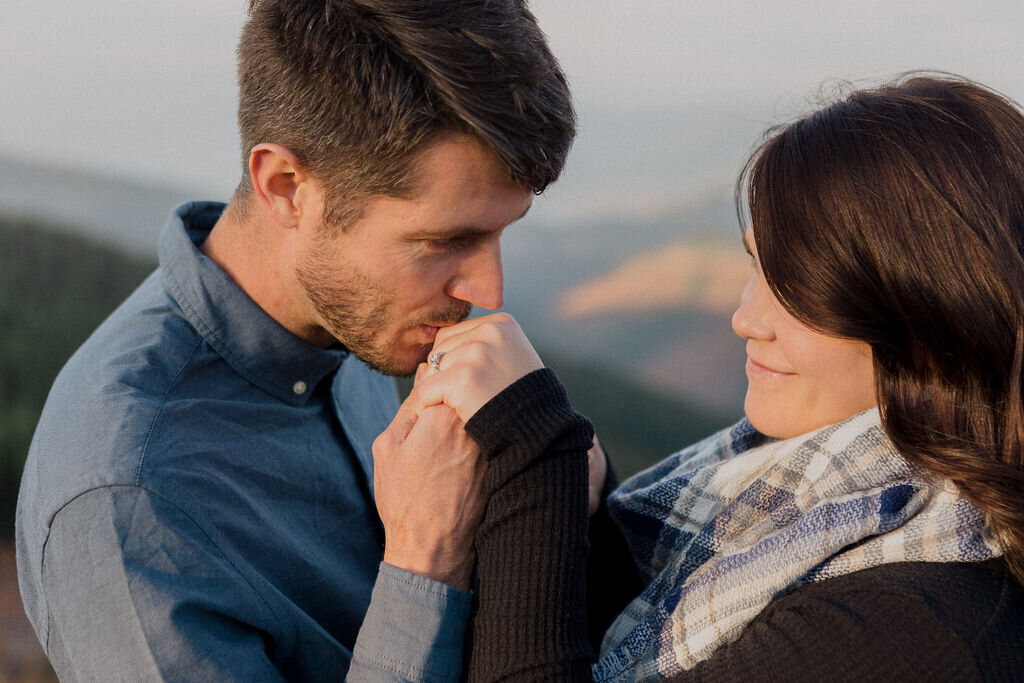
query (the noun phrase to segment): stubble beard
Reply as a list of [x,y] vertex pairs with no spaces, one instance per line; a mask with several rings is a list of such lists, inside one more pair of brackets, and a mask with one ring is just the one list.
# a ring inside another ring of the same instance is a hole
[[[347,279],[342,282],[330,280],[325,274],[333,271],[321,254],[315,253],[303,259],[296,269],[296,277],[319,318],[318,325],[371,368],[388,376],[406,377],[414,374],[421,359],[410,361],[397,355],[398,338],[386,339],[384,333],[393,322],[395,294],[362,273],[350,269]],[[427,319],[413,322],[399,329],[398,333],[422,325],[450,325],[465,319],[471,313],[472,305],[465,301],[453,300],[445,307],[431,313]],[[424,357],[431,344],[425,344],[423,350]]]

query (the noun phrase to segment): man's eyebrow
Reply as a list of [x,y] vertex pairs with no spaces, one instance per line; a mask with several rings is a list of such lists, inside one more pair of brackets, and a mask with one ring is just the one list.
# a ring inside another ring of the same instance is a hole
[[[495,233],[495,229],[471,226],[459,226],[457,227],[445,228],[437,230],[425,230],[417,232],[409,236],[410,239],[432,239],[439,240],[448,239],[469,238],[489,235]],[[532,201],[527,206],[520,216],[513,220],[509,225],[518,221],[525,217],[532,206]],[[497,232],[504,230],[507,226],[502,226]]]
[[463,239],[489,235],[494,233],[495,230],[477,227],[458,227],[444,228],[435,230],[427,229],[408,235],[408,238],[416,240],[423,239],[438,240]]

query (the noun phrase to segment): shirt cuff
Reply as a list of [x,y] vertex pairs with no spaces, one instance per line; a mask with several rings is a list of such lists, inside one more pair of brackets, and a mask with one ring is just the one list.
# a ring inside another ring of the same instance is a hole
[[354,681],[460,681],[464,637],[473,594],[381,562],[368,611],[359,631],[347,680]]

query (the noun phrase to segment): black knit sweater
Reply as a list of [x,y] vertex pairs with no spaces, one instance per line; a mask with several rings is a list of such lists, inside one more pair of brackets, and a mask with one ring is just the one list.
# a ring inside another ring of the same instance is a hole
[[[603,508],[587,523],[587,457],[593,431],[588,421],[572,409],[559,382],[549,369],[525,376],[485,405],[465,427],[490,460],[486,483],[490,499],[476,542],[478,561],[475,609],[466,670],[470,681],[589,681],[598,636],[641,587],[625,542]],[[696,681],[1024,681],[1024,588],[1014,581],[1002,560],[980,563],[902,563],[885,565],[799,588],[772,601],[737,639],[676,680]]]

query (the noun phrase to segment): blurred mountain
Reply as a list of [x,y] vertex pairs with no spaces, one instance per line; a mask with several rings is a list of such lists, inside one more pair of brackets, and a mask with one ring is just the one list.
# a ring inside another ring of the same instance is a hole
[[155,258],[157,238],[170,210],[179,203],[196,198],[186,191],[157,187],[79,171],[33,164],[18,160],[0,158],[0,211],[7,216],[33,219],[60,226],[73,226],[74,231],[137,256]]
[[625,260],[607,272],[591,278],[560,294],[555,304],[556,317],[574,320],[596,316],[664,310],[690,310],[729,315],[736,306],[736,297],[749,275],[748,260],[734,246],[675,244],[666,245]]
[[503,240],[506,281],[505,310],[514,314],[534,342],[579,361],[597,364],[611,373],[672,396],[723,413],[740,415],[746,385],[743,344],[731,331],[730,319],[749,271],[729,194],[723,193],[686,212],[658,219],[597,222],[571,229],[555,229],[529,221],[509,227]]
[[[542,197],[529,217],[507,229],[503,241],[506,281],[506,310],[516,316],[534,341],[557,355],[602,368],[603,372],[719,413],[739,415],[745,383],[742,344],[730,332],[729,319],[743,282],[744,257],[732,203],[731,187],[721,185],[658,217],[617,216],[582,222],[546,222]],[[154,187],[120,179],[0,159],[0,211],[7,215],[55,224],[144,258],[155,259],[157,238],[169,211],[181,201],[210,198],[180,190]]]
[[0,338],[0,539],[13,532],[13,507],[25,456],[41,410],[57,372],[77,348],[109,313],[153,270],[154,262],[99,243],[90,237],[72,234],[68,228],[58,231],[42,221],[8,217],[0,213],[0,329],[4,330]]
[[[154,263],[72,232],[67,228],[57,230],[42,221],[6,217],[0,212],[0,320],[6,333],[0,337],[0,541],[9,535],[13,527],[13,508],[23,463],[39,415],[56,374],[77,347],[152,269]],[[595,423],[606,447],[623,477],[645,467],[731,421],[733,417],[649,388],[599,364],[538,344],[538,351],[562,379],[575,406]]]

